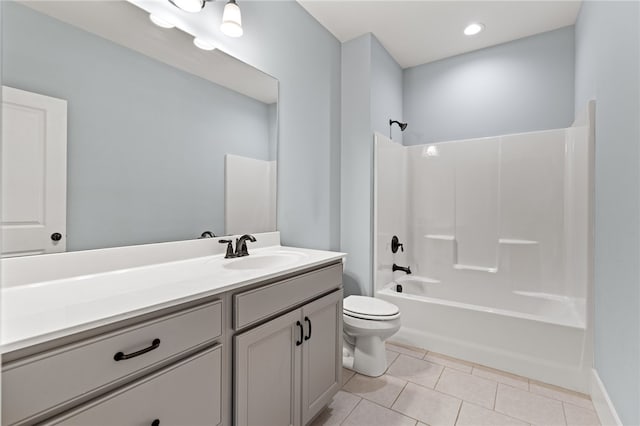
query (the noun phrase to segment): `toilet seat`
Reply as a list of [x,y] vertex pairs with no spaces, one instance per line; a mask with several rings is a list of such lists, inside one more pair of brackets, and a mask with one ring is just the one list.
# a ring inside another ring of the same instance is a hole
[[396,319],[400,317],[400,313],[398,307],[390,303],[383,300],[364,296],[349,296],[343,300],[343,313],[348,316],[355,318],[379,321],[388,321]]

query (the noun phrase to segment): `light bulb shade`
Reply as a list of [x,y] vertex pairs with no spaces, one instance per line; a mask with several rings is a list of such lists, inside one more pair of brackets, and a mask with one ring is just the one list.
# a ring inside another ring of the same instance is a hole
[[194,45],[200,49],[210,51],[215,49],[216,48],[213,44],[208,42],[205,40],[196,37],[193,41]]
[[221,31],[226,35],[230,37],[239,37],[243,35],[243,31],[242,26],[240,9],[234,0],[230,0],[225,6],[224,9],[221,27]]
[[200,11],[204,8],[205,0],[169,0],[169,2],[178,8],[187,12],[195,13]]

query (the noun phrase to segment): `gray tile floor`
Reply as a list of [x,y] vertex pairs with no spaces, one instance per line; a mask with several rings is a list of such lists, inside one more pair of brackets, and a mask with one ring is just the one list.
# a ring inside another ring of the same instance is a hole
[[524,426],[528,425],[547,426],[601,426],[588,396],[525,378],[420,349],[387,343],[387,354],[388,368],[383,376],[372,378],[357,374],[347,369],[343,369],[343,386],[332,402],[316,419],[311,425],[390,426]]

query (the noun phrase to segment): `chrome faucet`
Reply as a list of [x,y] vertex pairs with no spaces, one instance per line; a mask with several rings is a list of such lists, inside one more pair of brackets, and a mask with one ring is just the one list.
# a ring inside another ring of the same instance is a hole
[[243,257],[249,255],[246,243],[248,241],[252,242],[256,242],[256,238],[252,235],[246,234],[239,237],[241,238],[236,239],[236,248],[235,257]]
[[394,263],[392,267],[392,270],[393,272],[398,271],[402,271],[406,273],[406,274],[410,274],[412,273],[409,266],[405,267],[399,266]]

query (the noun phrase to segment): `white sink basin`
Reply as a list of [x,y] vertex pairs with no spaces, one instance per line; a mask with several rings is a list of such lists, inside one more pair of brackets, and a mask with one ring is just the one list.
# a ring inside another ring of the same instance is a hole
[[250,270],[274,268],[284,266],[299,261],[306,256],[302,253],[294,252],[286,252],[282,252],[265,254],[252,254],[248,256],[233,260],[223,265],[223,268],[234,270]]

